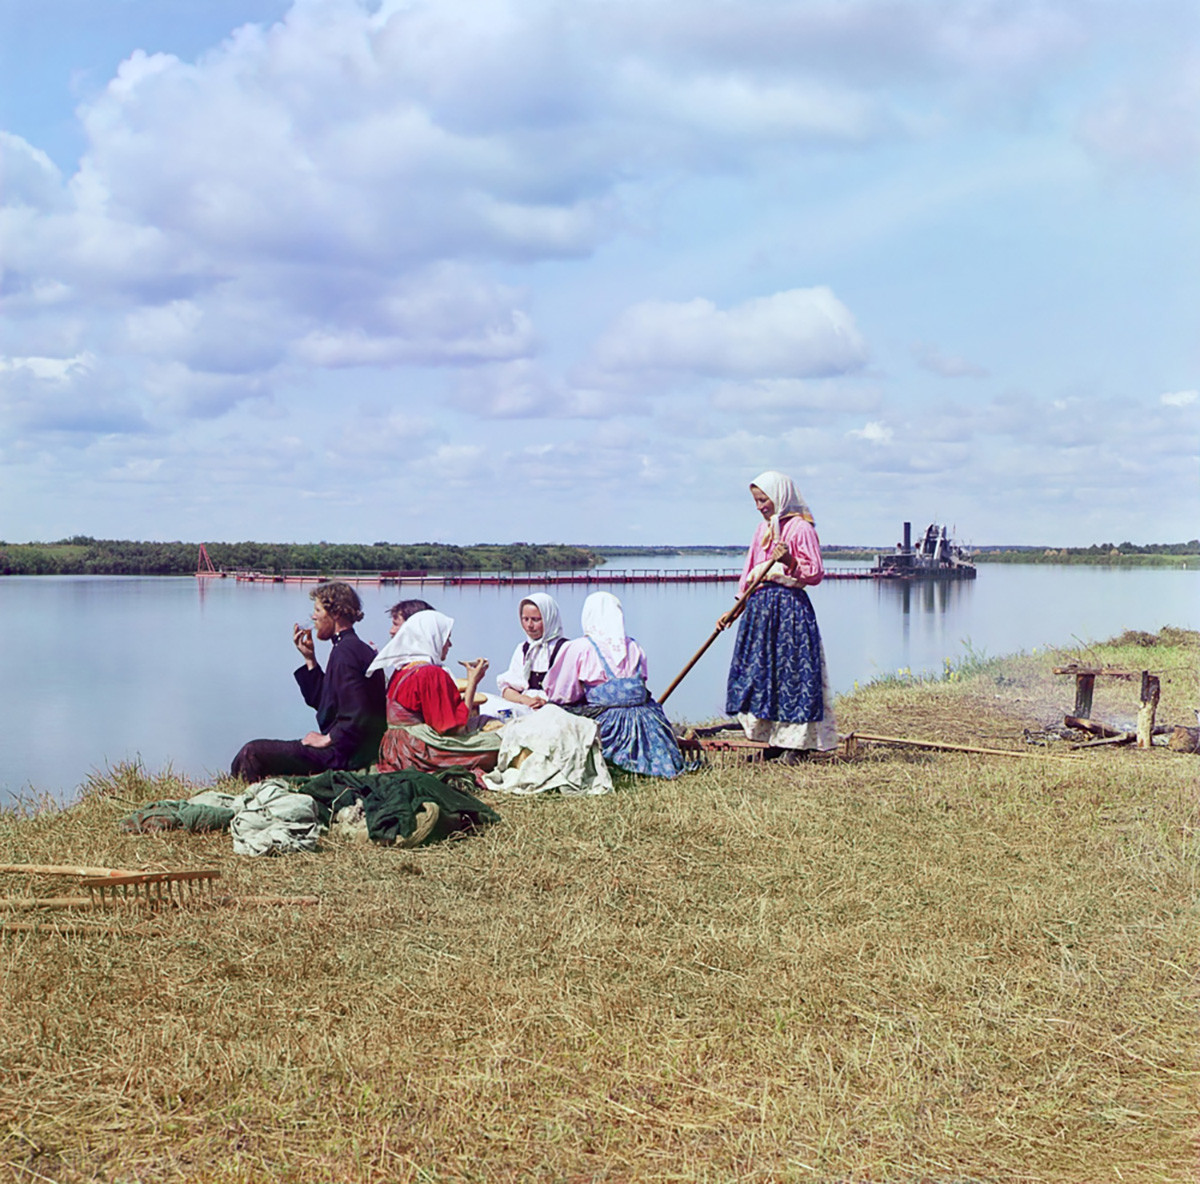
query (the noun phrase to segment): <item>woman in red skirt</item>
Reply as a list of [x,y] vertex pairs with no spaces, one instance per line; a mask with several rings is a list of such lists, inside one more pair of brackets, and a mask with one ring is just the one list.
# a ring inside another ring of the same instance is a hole
[[409,617],[369,667],[390,672],[386,698],[387,730],[380,745],[379,771],[384,772],[412,769],[436,773],[451,767],[472,772],[481,788],[485,788],[481,775],[495,768],[500,744],[499,732],[482,732],[476,706],[476,688],[489,667],[485,658],[464,662],[467,673],[466,686],[462,691],[442,664],[450,651],[453,619],[435,610],[426,610]]

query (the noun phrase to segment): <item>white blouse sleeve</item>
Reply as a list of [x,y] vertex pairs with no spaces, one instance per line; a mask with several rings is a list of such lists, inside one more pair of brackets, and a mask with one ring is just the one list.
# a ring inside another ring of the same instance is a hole
[[497,684],[502,694],[505,689],[511,689],[523,695],[529,687],[524,672],[524,660],[523,643],[518,643],[513,655],[508,669],[497,677]]

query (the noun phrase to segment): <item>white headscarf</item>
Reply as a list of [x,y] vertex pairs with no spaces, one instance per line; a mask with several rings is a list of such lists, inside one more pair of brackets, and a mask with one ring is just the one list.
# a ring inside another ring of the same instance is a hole
[[527,637],[523,663],[525,680],[527,684],[534,666],[534,660],[540,654],[544,653],[549,656],[555,640],[563,636],[560,610],[554,598],[548,594],[537,592],[522,598],[521,604],[528,602],[536,606],[542,617],[543,629],[542,637],[536,641]]
[[382,669],[389,674],[412,662],[425,662],[440,665],[445,644],[450,637],[454,622],[452,618],[436,610],[424,610],[409,617],[367,668],[368,674]]
[[615,595],[605,591],[589,594],[584,603],[581,616],[581,623],[585,635],[595,641],[603,656],[613,668],[627,656],[627,640],[621,603]]
[[801,516],[811,524],[815,525],[812,514],[791,478],[774,470],[769,470],[756,477],[750,485],[759,489],[773,502],[775,512],[769,520],[768,529],[768,537],[777,540],[780,536],[780,525],[785,518],[797,515]]

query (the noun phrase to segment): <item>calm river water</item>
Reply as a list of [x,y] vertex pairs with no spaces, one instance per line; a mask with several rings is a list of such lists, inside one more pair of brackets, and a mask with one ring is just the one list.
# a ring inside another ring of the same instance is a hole
[[[291,624],[309,617],[307,586],[252,585],[188,578],[90,577],[8,577],[0,579],[0,803],[33,790],[68,799],[93,769],[139,758],[150,771],[170,766],[198,780],[224,769],[242,741],[256,737],[299,737],[314,725],[290,674],[299,661],[291,642]],[[899,669],[936,673],[971,649],[993,656],[1041,647],[1104,640],[1129,627],[1154,632],[1166,624],[1200,629],[1200,572],[1151,569],[982,565],[976,582],[907,584],[869,581],[828,581],[812,592],[835,693]],[[709,634],[717,617],[733,600],[733,584],[613,587],[624,604],[629,631],[648,651],[651,690],[660,693]],[[453,658],[482,655],[491,660],[491,685],[520,639],[516,605],[524,589],[405,587],[456,618]],[[698,721],[721,715],[732,635],[722,635],[667,703],[671,718]],[[361,588],[367,615],[358,633],[380,645],[388,639],[386,606],[400,597],[392,588]],[[586,588],[555,589],[569,634],[576,633]],[[734,557],[641,560],[636,566],[733,568]],[[634,568],[633,560],[614,558],[609,568]]]

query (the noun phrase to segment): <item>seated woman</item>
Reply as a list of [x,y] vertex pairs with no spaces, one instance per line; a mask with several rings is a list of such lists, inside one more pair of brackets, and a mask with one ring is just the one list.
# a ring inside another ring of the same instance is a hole
[[392,622],[389,631],[389,636],[394,637],[407,619],[418,612],[432,610],[433,606],[421,599],[408,599],[399,601],[387,610]]
[[544,681],[549,700],[596,719],[602,751],[607,761],[631,772],[673,778],[683,770],[684,761],[677,741],[660,705],[650,695],[646,687],[647,667],[644,653],[636,641],[626,635],[621,602],[609,592],[596,592],[587,597],[582,612],[583,637],[566,643]]
[[553,597],[544,593],[534,593],[520,601],[519,610],[521,625],[528,638],[514,649],[509,668],[496,679],[503,700],[513,705],[513,715],[523,715],[544,705],[548,700],[543,686],[546,675],[562,647],[567,644],[563,635],[559,608]]
[[498,732],[481,732],[475,705],[476,688],[489,667],[485,658],[463,663],[468,673],[463,692],[442,664],[450,650],[453,619],[435,610],[423,610],[409,617],[371,664],[370,670],[386,670],[390,677],[386,695],[387,729],[380,745],[378,766],[381,773],[412,769],[435,773],[452,767],[470,771],[483,789],[482,775],[495,767],[500,741]]

